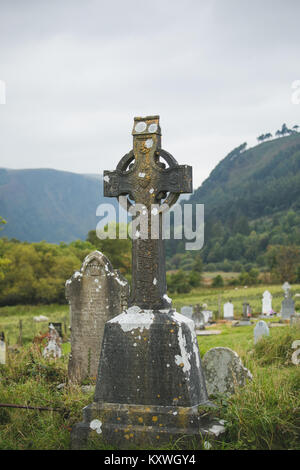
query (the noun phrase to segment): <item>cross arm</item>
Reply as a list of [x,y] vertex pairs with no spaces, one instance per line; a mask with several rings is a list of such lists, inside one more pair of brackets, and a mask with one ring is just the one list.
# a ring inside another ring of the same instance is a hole
[[177,166],[161,170],[161,174],[159,180],[158,186],[158,190],[163,192],[180,193],[192,193],[193,189],[192,184],[192,167],[187,165],[175,165]]
[[130,193],[131,188],[129,175],[124,175],[120,170],[110,171],[105,170],[103,173],[104,191],[104,197],[118,197],[121,195],[131,194]]

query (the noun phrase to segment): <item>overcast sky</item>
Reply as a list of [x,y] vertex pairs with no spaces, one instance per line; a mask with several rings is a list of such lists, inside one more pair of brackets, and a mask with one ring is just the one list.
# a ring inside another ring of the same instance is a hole
[[292,83],[300,78],[300,0],[139,0],[0,0],[0,79],[6,83],[6,104],[0,104],[0,166],[10,168],[52,168],[83,173],[102,173],[103,169],[113,170],[121,157],[131,149],[133,116],[160,114],[163,148],[172,153],[179,163],[191,164],[194,169],[194,187],[200,185],[219,161],[231,150],[245,141],[253,147],[260,132],[275,132],[285,121],[289,127],[300,123],[300,105],[292,104]]

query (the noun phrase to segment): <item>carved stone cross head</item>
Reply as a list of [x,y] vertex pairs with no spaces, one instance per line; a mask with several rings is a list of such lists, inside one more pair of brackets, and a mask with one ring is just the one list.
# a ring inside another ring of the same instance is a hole
[[[179,165],[173,156],[161,148],[161,131],[159,123],[159,116],[149,116],[147,117],[135,117],[133,131],[133,149],[121,159],[115,171],[104,171],[104,196],[109,197],[129,196],[126,209],[132,205],[131,200],[147,209],[148,221],[148,226],[151,227],[151,206],[160,204],[165,199],[162,207],[165,209],[175,204],[180,194],[192,192],[192,167],[187,165]],[[161,234],[161,212],[159,212],[159,237],[154,239],[139,237],[133,238],[132,251],[132,282],[131,297],[129,301],[130,306],[136,305],[144,309],[160,309],[171,308],[171,302],[166,293],[166,283],[164,245]]]
[[134,118],[134,125],[132,133],[133,137],[133,149],[121,159],[115,171],[104,171],[104,196],[111,197],[118,197],[121,195],[129,195],[130,199],[149,208],[152,204],[156,204],[160,203],[162,199],[166,198],[164,203],[171,207],[177,200],[181,193],[188,193],[192,192],[192,167],[185,165],[179,165],[173,156],[161,149],[161,131],[159,123],[159,116],[151,116],[143,118],[139,117]]

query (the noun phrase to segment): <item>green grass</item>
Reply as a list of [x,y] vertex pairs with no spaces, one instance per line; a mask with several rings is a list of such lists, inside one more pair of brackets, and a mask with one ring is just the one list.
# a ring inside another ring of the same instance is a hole
[[[210,441],[213,449],[300,449],[300,367],[291,364],[291,345],[294,340],[300,339],[300,329],[287,326],[280,328],[270,328],[270,337],[259,341],[257,345],[253,345],[253,326],[236,328],[228,324],[218,323],[214,328],[222,331],[220,336],[198,336],[200,353],[202,357],[210,348],[219,346],[228,347],[236,351],[241,357],[244,364],[252,372],[254,379],[230,397],[218,396],[214,401],[219,405],[214,414],[226,421],[226,432],[220,440]],[[10,350],[7,365],[0,367],[0,402],[36,406],[47,406],[61,409],[62,413],[55,412],[0,408],[0,449],[68,449],[70,445],[70,428],[82,419],[82,408],[92,401],[93,392],[84,395],[79,385],[68,384],[60,390],[56,390],[58,384],[67,382],[67,365],[70,345],[66,342],[63,346],[63,356],[57,360],[46,360],[42,357],[39,347],[32,344],[32,317],[41,314],[48,316],[50,321],[64,321],[68,316],[68,306],[34,306],[6,307],[0,309],[0,331],[4,330],[12,340],[11,344],[17,341],[18,333],[18,321],[22,318],[24,325],[24,346],[17,352]],[[209,309],[217,300],[220,291],[224,297],[237,298],[238,291],[223,289],[205,289],[193,292],[189,298],[194,300],[199,294],[203,300],[191,302],[174,297],[174,303],[184,304],[204,302],[207,298]],[[260,296],[267,286],[249,288],[248,295]],[[160,449],[188,449],[179,442]],[[281,292],[278,286],[269,287],[272,293]],[[90,442],[90,449],[99,448],[99,443]],[[47,328],[47,323],[38,325],[38,330]],[[100,442],[100,448],[105,449],[111,448]],[[198,447],[194,444],[191,449]]]
[[[223,312],[222,307],[224,303],[230,300],[234,303],[234,312],[237,317],[242,315],[242,306],[244,302],[250,303],[254,314],[261,314],[262,302],[262,295],[265,290],[269,290],[274,298],[272,303],[273,309],[279,313],[283,296],[283,291],[280,285],[260,285],[246,288],[242,287],[235,288],[231,287],[218,288],[204,287],[196,288],[187,294],[171,294],[173,304],[179,312],[183,305],[207,304],[209,310],[216,312],[218,311],[218,303],[220,297],[221,307],[221,312]],[[294,284],[291,290],[292,294],[300,293],[300,284]]]
[[[33,338],[41,333],[46,333],[48,329],[48,322],[59,322],[63,323],[63,329],[65,322],[67,329],[69,326],[69,305],[38,305],[34,306],[28,305],[23,305],[3,307],[0,308],[0,331],[4,331],[6,340],[12,345],[19,343],[19,321],[22,320],[22,336],[23,344],[28,344],[32,342]],[[49,318],[49,321],[37,323],[33,319],[33,317],[43,315]]]

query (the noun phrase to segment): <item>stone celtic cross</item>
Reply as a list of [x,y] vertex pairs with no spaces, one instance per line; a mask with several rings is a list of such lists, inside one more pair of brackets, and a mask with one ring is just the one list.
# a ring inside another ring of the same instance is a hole
[[[173,156],[161,148],[161,131],[159,123],[159,116],[149,116],[144,118],[140,117],[134,118],[133,137],[133,149],[121,159],[115,171],[104,171],[104,196],[109,197],[129,196],[128,209],[132,206],[131,200],[142,208],[147,216],[147,238],[142,228],[133,236],[132,249],[132,282],[131,297],[129,302],[130,306],[136,305],[144,309],[160,309],[171,308],[171,303],[166,294],[166,282],[164,244],[162,237],[162,200],[164,208],[172,206],[177,200],[180,193],[192,193],[192,166],[179,165]],[[155,239],[151,238],[151,227],[153,216],[157,216],[159,220],[159,225],[158,235]]]

